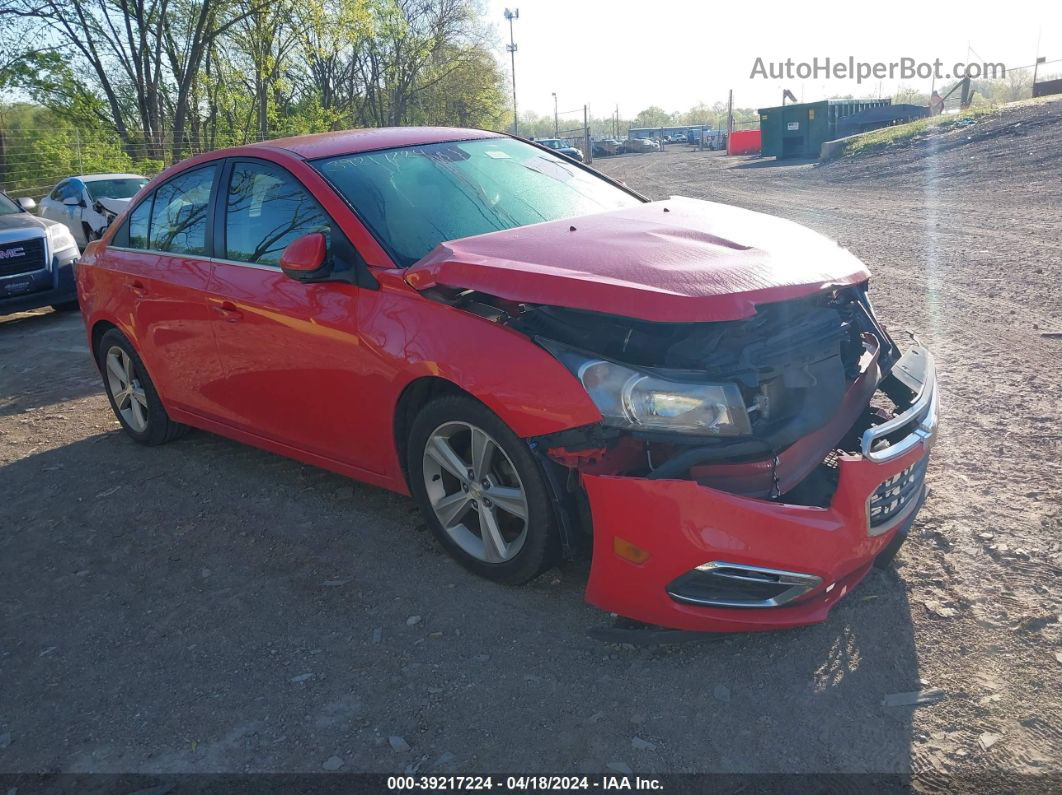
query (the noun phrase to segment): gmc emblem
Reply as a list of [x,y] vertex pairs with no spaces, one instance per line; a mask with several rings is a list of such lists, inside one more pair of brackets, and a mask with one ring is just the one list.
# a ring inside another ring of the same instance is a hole
[[0,260],[25,256],[25,252],[24,247],[17,247],[1,250],[0,251]]

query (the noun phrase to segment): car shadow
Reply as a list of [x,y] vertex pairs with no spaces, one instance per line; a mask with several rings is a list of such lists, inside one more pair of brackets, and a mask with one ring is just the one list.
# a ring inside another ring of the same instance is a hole
[[[13,734],[5,769],[161,773],[315,769],[341,747],[346,771],[396,772],[420,758],[426,771],[614,772],[620,764],[639,772],[908,774],[911,770],[911,707],[884,707],[886,695],[920,690],[917,654],[905,589],[896,574],[875,571],[818,626],[782,632],[712,637],[680,645],[643,648],[594,640],[587,632],[610,619],[582,602],[586,563],[564,563],[523,588],[504,587],[472,576],[452,562],[432,539],[411,500],[203,432],[157,449],[137,445],[120,432],[107,432],[26,456],[0,468],[5,497],[0,513],[0,577],[6,585],[2,613],[12,642],[4,659],[6,701],[2,729]],[[416,756],[399,759],[386,737],[406,738]]]
[[[7,416],[48,407],[56,403],[76,399],[102,391],[100,375],[93,365],[84,334],[80,313],[44,310],[0,317],[0,416]],[[28,347],[42,353],[30,359],[22,354]]]

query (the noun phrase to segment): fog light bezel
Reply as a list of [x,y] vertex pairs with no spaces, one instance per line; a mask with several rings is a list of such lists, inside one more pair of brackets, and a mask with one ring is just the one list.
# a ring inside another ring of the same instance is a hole
[[[816,575],[720,561],[712,561],[700,565],[686,572],[668,584],[666,591],[671,599],[682,604],[706,607],[751,608],[771,608],[784,606],[821,585],[823,579]],[[681,591],[684,585],[688,588],[691,581],[705,576],[723,578],[725,584],[732,588],[746,585],[750,591],[757,585],[778,586],[781,590],[767,597],[757,599],[713,598]]]

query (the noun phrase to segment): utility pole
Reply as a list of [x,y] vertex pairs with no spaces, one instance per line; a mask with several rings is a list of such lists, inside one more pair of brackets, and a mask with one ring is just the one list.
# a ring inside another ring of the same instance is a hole
[[552,92],[552,96],[554,100],[554,105],[555,127],[554,136],[555,138],[559,136],[559,127],[558,104],[558,98],[556,92]]
[[1042,26],[1038,32],[1035,58],[1034,59],[1034,70],[1032,80],[1032,96],[1035,97],[1036,85],[1038,74],[1038,68],[1041,63],[1046,63],[1046,56],[1043,57],[1039,56],[1039,51],[1042,33]]
[[733,90],[730,88],[728,99],[727,129],[726,148],[727,155],[729,153],[730,142],[733,131]]
[[514,135],[518,135],[518,115],[516,95],[515,64],[515,54],[517,47],[514,40],[513,29],[513,21],[519,18],[519,9],[512,9],[506,8],[504,11],[505,18],[509,21],[510,31],[510,43],[505,47],[511,56],[512,82],[513,107],[514,117],[513,123]]
[[592,147],[589,125],[589,111],[588,106],[584,104],[584,145],[586,162],[592,162],[593,158]]

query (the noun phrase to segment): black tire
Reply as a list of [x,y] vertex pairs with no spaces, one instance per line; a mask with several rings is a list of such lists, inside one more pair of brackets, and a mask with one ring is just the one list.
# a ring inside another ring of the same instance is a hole
[[[115,416],[127,434],[139,443],[151,446],[165,444],[182,436],[188,431],[189,427],[173,421],[166,412],[147,370],[135,349],[123,334],[116,329],[111,329],[102,336],[96,351],[96,360],[104,382],[104,388]],[[115,347],[122,349],[131,360],[137,381],[143,389],[147,404],[147,427],[140,431],[133,428],[122,415],[116,402],[108,382],[106,357],[108,352]]]
[[77,300],[66,302],[51,305],[52,309],[57,312],[71,312],[79,310],[79,304]]
[[[434,535],[451,556],[465,568],[487,579],[509,585],[523,584],[537,576],[556,561],[560,546],[546,484],[539,465],[524,442],[496,415],[476,400],[466,396],[454,395],[435,399],[422,409],[412,424],[407,444],[407,466],[411,491]],[[425,480],[425,449],[431,435],[444,425],[452,422],[467,423],[485,431],[507,456],[523,487],[527,502],[526,536],[519,551],[509,560],[492,563],[478,559],[464,550],[444,529],[432,506]]]

